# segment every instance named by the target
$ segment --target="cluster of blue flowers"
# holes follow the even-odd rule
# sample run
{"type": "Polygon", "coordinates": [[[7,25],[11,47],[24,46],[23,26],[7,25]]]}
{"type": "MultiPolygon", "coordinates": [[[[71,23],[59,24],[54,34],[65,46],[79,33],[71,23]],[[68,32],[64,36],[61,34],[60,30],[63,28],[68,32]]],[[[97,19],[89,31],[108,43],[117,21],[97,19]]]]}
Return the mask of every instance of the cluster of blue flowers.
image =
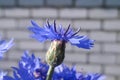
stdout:
{"type": "MultiPolygon", "coordinates": [[[[69,26],[67,30],[66,30],[60,26],[58,27],[60,28],[56,28],[56,24],[54,21],[54,24],[49,24],[48,20],[47,23],[48,24],[43,26],[45,27],[42,27],[38,26],[35,22],[32,21],[32,25],[34,25],[28,28],[28,29],[34,33],[32,36],[34,38],[41,42],[48,40],[54,41],[55,40],[64,41],[65,43],[70,42],[71,44],[76,46],[80,48],[89,49],[92,47],[93,47],[94,40],[90,40],[87,36],[79,36],[76,34],[80,31],[79,30],[75,32],[74,32],[72,28],[69,26]]],[[[13,71],[13,77],[9,76],[7,76],[7,73],[2,71],[0,71],[0,80],[46,80],[47,76],[47,73],[49,69],[49,65],[44,61],[43,62],[40,58],[36,58],[33,53],[30,57],[28,50],[27,52],[26,50],[18,63],[18,67],[12,67],[13,71]]],[[[59,66],[55,67],[52,78],[52,80],[104,80],[104,76],[100,74],[96,73],[95,74],[91,73],[78,72],[76,71],[76,67],[74,66],[71,68],[68,67],[64,64],[60,64],[59,66]]],[[[4,40],[0,40],[0,59],[2,58],[4,53],[11,47],[13,46],[13,39],[12,39],[8,42],[7,42],[4,40]]]]}
{"type": "MultiPolygon", "coordinates": [[[[12,67],[14,71],[13,72],[14,78],[8,76],[4,76],[4,80],[46,80],[47,73],[49,66],[39,58],[36,58],[33,53],[30,57],[29,54],[27,51],[23,53],[25,54],[22,56],[20,61],[19,62],[19,68],[13,67],[12,67]]],[[[62,64],[60,65],[59,66],[55,68],[52,80],[103,80],[104,76],[101,76],[103,75],[97,73],[95,74],[87,73],[87,74],[80,72],[76,72],[75,66],[74,65],[71,69],[66,66],[67,65],[62,64]]]]}

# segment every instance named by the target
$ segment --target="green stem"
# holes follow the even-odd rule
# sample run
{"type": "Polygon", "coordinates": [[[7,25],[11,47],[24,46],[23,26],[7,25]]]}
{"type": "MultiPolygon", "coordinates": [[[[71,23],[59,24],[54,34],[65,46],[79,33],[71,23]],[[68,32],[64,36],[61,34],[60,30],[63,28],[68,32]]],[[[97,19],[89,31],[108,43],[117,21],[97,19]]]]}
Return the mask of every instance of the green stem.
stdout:
{"type": "Polygon", "coordinates": [[[54,67],[52,66],[50,66],[48,71],[46,80],[52,80],[52,76],[54,71],[54,67]]]}

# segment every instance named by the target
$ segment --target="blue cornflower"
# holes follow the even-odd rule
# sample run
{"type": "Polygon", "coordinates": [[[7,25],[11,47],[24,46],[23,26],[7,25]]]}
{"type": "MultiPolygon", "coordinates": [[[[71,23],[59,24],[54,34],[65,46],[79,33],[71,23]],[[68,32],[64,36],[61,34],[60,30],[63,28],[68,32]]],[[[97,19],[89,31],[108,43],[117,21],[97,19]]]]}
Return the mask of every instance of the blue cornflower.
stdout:
{"type": "Polygon", "coordinates": [[[30,52],[26,51],[25,51],[23,56],[22,56],[20,61],[19,62],[19,66],[18,64],[19,68],[15,67],[12,67],[14,71],[13,70],[13,74],[14,78],[9,76],[4,76],[4,80],[45,80],[46,78],[47,73],[49,66],[43,62],[42,62],[40,58],[36,58],[33,53],[30,57],[28,54],[30,52]]]}
{"type": "Polygon", "coordinates": [[[70,42],[71,44],[76,46],[80,48],[89,49],[92,47],[93,47],[94,41],[95,40],[91,40],[86,36],[80,36],[76,34],[81,30],[79,28],[75,33],[74,31],[69,24],[68,28],[66,30],[60,25],[59,24],[58,29],[54,20],[54,24],[49,24],[48,20],[46,25],[43,26],[45,27],[41,27],[38,25],[33,21],[31,21],[32,24],[33,25],[28,28],[31,32],[35,33],[31,36],[41,42],[43,42],[47,40],[52,40],[50,41],[59,40],[65,42],[70,42]]]}
{"type": "MultiPolygon", "coordinates": [[[[5,76],[2,74],[0,74],[0,76],[4,77],[4,79],[2,80],[46,80],[46,77],[49,66],[46,63],[42,62],[43,61],[39,58],[36,58],[33,53],[30,57],[28,54],[28,52],[25,52],[23,56],[22,56],[20,61],[19,62],[19,68],[15,67],[13,67],[13,76],[15,77],[5,76]]],[[[54,71],[53,75],[52,80],[104,80],[104,76],[100,74],[96,73],[97,74],[87,73],[77,72],[75,67],[74,65],[71,69],[66,66],[67,65],[62,64],[58,66],[57,66],[54,71]]]]}
{"type": "Polygon", "coordinates": [[[8,42],[4,41],[6,40],[1,40],[1,37],[0,40],[0,60],[3,56],[3,53],[7,51],[8,49],[9,51],[9,47],[10,49],[13,45],[13,39],[12,39],[8,42]]]}
{"type": "Polygon", "coordinates": [[[33,53],[31,56],[28,55],[29,53],[27,50],[21,58],[20,63],[21,64],[23,65],[25,69],[30,70],[27,72],[32,73],[33,73],[32,76],[33,74],[35,78],[40,77],[40,75],[43,80],[46,76],[49,66],[43,62],[42,61],[40,58],[36,58],[33,53]]]}
{"type": "Polygon", "coordinates": [[[105,78],[106,77],[98,73],[90,73],[78,72],[77,73],[76,68],[74,65],[70,70],[70,68],[63,64],[55,68],[55,71],[53,77],[54,80],[104,80],[105,78]]]}

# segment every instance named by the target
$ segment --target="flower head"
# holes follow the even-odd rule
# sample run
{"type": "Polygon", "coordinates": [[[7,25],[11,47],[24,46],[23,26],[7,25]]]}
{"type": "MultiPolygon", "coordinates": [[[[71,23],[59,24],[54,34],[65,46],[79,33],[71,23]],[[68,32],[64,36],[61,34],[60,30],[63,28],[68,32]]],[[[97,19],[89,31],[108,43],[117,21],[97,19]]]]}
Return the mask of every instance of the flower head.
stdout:
{"type": "MultiPolygon", "coordinates": [[[[4,79],[2,80],[46,80],[46,77],[49,66],[45,63],[42,62],[40,58],[36,58],[33,53],[30,57],[28,54],[28,52],[25,52],[23,56],[22,56],[20,61],[19,64],[19,68],[15,67],[13,67],[13,76],[15,77],[6,76],[2,74],[0,74],[1,77],[2,75],[4,79]]],[[[96,73],[96,74],[91,73],[87,73],[85,74],[81,72],[77,72],[75,66],[73,66],[70,70],[70,68],[63,64],[58,66],[57,66],[54,71],[53,75],[52,80],[104,80],[104,76],[100,74],[96,73]]]]}
{"type": "Polygon", "coordinates": [[[49,66],[46,64],[42,62],[40,58],[36,58],[33,53],[30,57],[28,54],[30,52],[26,51],[25,51],[23,56],[22,56],[20,61],[19,62],[19,66],[18,64],[19,68],[15,67],[12,67],[14,71],[13,70],[13,74],[14,78],[9,76],[4,76],[4,80],[45,80],[49,66]]]}
{"type": "Polygon", "coordinates": [[[3,53],[9,50],[13,45],[13,39],[12,39],[8,42],[4,41],[6,40],[1,40],[1,37],[0,40],[0,60],[3,56],[3,53]]]}
{"type": "Polygon", "coordinates": [[[43,26],[45,27],[41,27],[33,21],[31,21],[32,24],[33,25],[28,28],[31,32],[35,33],[31,36],[41,42],[43,42],[47,40],[52,40],[50,41],[58,40],[66,42],[69,42],[73,45],[75,45],[80,48],[89,49],[92,47],[93,47],[94,40],[90,40],[87,36],[80,36],[76,34],[81,30],[79,28],[75,33],[74,31],[69,24],[68,28],[66,30],[61,26],[59,24],[58,29],[56,24],[54,20],[54,24],[49,24],[48,20],[46,25],[43,26]]]}
{"type": "Polygon", "coordinates": [[[57,68],[56,66],[53,77],[54,80],[104,80],[105,78],[105,76],[101,75],[103,74],[95,73],[90,73],[78,72],[77,73],[76,68],[74,65],[70,70],[70,68],[63,64],[61,66],[60,64],[57,68]]]}

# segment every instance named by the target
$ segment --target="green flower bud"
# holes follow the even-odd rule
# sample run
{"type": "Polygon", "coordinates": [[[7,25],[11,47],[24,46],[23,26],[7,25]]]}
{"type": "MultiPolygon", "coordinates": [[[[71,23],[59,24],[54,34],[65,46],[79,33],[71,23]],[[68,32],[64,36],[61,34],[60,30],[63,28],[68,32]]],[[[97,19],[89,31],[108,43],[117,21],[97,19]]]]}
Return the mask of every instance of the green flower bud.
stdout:
{"type": "Polygon", "coordinates": [[[54,67],[59,65],[63,62],[65,54],[65,41],[55,40],[51,43],[51,45],[48,51],[47,52],[46,57],[46,61],[49,65],[54,66],[54,67]]]}

